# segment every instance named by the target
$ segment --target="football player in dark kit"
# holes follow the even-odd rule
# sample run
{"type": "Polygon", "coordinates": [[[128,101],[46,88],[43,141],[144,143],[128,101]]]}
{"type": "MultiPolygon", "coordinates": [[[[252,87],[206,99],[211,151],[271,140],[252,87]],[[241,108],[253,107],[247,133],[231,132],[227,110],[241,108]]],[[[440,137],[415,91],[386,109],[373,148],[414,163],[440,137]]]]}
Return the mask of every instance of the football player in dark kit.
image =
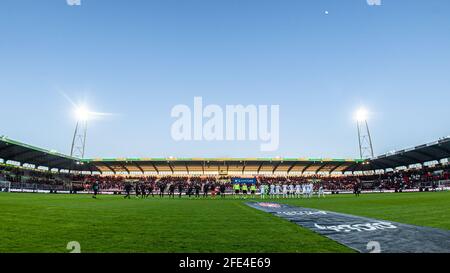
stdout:
{"type": "Polygon", "coordinates": [[[175,193],[174,195],[175,189],[175,185],[173,182],[171,185],[170,183],[169,190],[169,197],[175,198],[175,193]]]}
{"type": "Polygon", "coordinates": [[[179,198],[183,197],[182,196],[183,190],[184,192],[184,187],[183,182],[179,182],[178,185],[179,198]]]}
{"type": "Polygon", "coordinates": [[[143,199],[147,197],[147,188],[145,184],[146,183],[141,183],[140,189],[141,193],[141,198],[143,199]]]}
{"type": "Polygon", "coordinates": [[[141,184],[137,183],[135,185],[135,192],[136,198],[139,198],[140,194],[140,185],[141,184]]]}
{"type": "Polygon", "coordinates": [[[160,198],[163,198],[164,197],[164,193],[166,188],[166,184],[164,183],[160,183],[159,186],[160,193],[159,194],[160,198]]]}
{"type": "Polygon", "coordinates": [[[216,192],[217,194],[216,189],[216,185],[213,183],[210,184],[211,197],[214,198],[216,197],[216,192]]]}
{"type": "Polygon", "coordinates": [[[354,187],[354,193],[356,197],[359,197],[361,192],[360,187],[358,182],[355,182],[354,187]]]}
{"type": "Polygon", "coordinates": [[[97,199],[97,196],[99,192],[99,186],[100,188],[99,183],[100,182],[96,181],[95,182],[93,185],[93,191],[94,193],[93,198],[96,199],[97,199]]]}
{"type": "Polygon", "coordinates": [[[127,183],[124,188],[126,193],[126,196],[125,194],[124,199],[131,199],[130,195],[131,193],[132,188],[131,184],[127,183]]]}
{"type": "Polygon", "coordinates": [[[194,189],[192,184],[190,183],[189,182],[187,194],[189,197],[190,199],[193,194],[193,191],[194,189]]]}
{"type": "Polygon", "coordinates": [[[208,197],[208,193],[210,188],[210,186],[208,182],[207,181],[203,188],[203,197],[206,198],[208,197]]]}
{"type": "Polygon", "coordinates": [[[154,187],[152,183],[151,183],[148,188],[147,195],[147,199],[151,194],[153,198],[154,196],[154,187]]]}
{"type": "Polygon", "coordinates": [[[220,187],[220,192],[221,198],[225,198],[226,196],[226,186],[225,184],[221,184],[220,187]]]}
{"type": "Polygon", "coordinates": [[[196,198],[200,198],[200,196],[201,186],[197,183],[195,186],[195,196],[196,198]]]}

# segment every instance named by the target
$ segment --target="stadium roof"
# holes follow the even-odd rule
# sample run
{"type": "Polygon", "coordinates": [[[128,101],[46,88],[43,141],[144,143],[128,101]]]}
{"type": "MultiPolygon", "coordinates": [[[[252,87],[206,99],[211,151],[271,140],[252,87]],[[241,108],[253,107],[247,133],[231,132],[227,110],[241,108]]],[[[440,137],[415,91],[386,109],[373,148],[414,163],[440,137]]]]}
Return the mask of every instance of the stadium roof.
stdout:
{"type": "Polygon", "coordinates": [[[320,173],[343,172],[394,168],[432,161],[438,161],[445,158],[450,158],[450,136],[435,142],[411,148],[382,155],[370,160],[338,159],[306,158],[116,158],[82,159],[68,156],[54,151],[42,149],[0,136],[0,158],[6,161],[12,161],[47,167],[51,169],[58,169],[107,173],[145,173],[168,174],[206,174],[210,173],[229,174],[238,174],[255,173],[259,174],[278,173],[320,173]]]}
{"type": "Polygon", "coordinates": [[[81,171],[97,171],[103,173],[149,173],[165,174],[170,173],[209,173],[213,172],[226,173],[244,173],[248,172],[259,173],[265,173],[286,172],[291,173],[316,172],[344,172],[357,170],[363,160],[341,159],[299,158],[132,158],[80,159],[62,154],[55,151],[47,150],[36,147],[3,137],[0,137],[0,158],[6,161],[13,161],[35,165],[36,167],[41,166],[51,168],[81,171]]]}
{"type": "Polygon", "coordinates": [[[33,146],[9,139],[5,137],[0,137],[0,157],[6,161],[10,161],[8,160],[35,165],[37,167],[41,166],[50,168],[51,169],[55,168],[59,169],[74,170],[81,170],[79,162],[79,159],[62,154],[55,151],[48,150],[40,148],[33,146]]]}
{"type": "Polygon", "coordinates": [[[450,137],[447,137],[431,143],[418,146],[408,149],[406,149],[389,153],[376,157],[369,162],[368,167],[371,169],[386,169],[412,165],[422,163],[434,161],[438,161],[446,158],[450,158],[450,137]]]}
{"type": "Polygon", "coordinates": [[[183,173],[202,174],[214,172],[221,174],[236,173],[261,173],[263,174],[279,172],[295,173],[312,172],[343,172],[356,170],[363,161],[350,159],[317,159],[295,158],[194,158],[146,158],[122,159],[104,159],[82,160],[85,164],[93,166],[101,172],[140,173],[150,172],[167,174],[168,173],[183,173]]]}

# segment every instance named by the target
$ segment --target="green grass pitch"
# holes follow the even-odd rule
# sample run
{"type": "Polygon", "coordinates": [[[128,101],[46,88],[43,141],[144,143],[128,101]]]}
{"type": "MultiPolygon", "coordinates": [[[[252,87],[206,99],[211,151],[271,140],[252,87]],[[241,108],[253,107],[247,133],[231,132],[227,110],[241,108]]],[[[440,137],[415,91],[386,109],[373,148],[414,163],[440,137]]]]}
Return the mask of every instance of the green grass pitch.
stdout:
{"type": "MultiPolygon", "coordinates": [[[[0,198],[0,252],[67,253],[67,242],[76,241],[81,244],[81,251],[85,253],[142,253],[215,253],[239,253],[243,252],[258,253],[274,253],[279,252],[304,253],[353,252],[346,247],[282,219],[246,206],[243,200],[234,200],[231,196],[224,200],[198,200],[158,198],[124,200],[119,196],[100,196],[97,201],[86,195],[54,195],[1,193],[0,198]]],[[[311,208],[315,208],[418,225],[450,229],[450,192],[416,193],[362,195],[359,199],[349,195],[328,196],[324,199],[276,200],[274,201],[311,208]]]]}

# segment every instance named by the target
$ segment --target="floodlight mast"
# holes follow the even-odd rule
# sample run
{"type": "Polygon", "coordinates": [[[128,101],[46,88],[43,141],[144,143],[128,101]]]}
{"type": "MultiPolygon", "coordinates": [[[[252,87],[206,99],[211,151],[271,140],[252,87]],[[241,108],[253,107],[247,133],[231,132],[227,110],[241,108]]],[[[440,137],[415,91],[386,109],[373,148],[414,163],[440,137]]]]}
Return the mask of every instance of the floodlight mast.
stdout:
{"type": "Polygon", "coordinates": [[[360,157],[361,159],[365,159],[374,158],[373,144],[372,141],[371,135],[368,124],[366,112],[362,110],[360,110],[357,115],[357,125],[358,133],[359,147],[360,157]]]}
{"type": "Polygon", "coordinates": [[[72,143],[71,150],[71,156],[83,159],[85,154],[86,141],[87,133],[87,121],[78,121],[76,125],[76,126],[72,143]]]}
{"type": "Polygon", "coordinates": [[[82,159],[84,158],[86,145],[87,130],[89,115],[89,111],[88,111],[83,107],[79,107],[81,108],[76,109],[76,113],[77,121],[71,147],[71,156],[77,158],[82,159]]]}

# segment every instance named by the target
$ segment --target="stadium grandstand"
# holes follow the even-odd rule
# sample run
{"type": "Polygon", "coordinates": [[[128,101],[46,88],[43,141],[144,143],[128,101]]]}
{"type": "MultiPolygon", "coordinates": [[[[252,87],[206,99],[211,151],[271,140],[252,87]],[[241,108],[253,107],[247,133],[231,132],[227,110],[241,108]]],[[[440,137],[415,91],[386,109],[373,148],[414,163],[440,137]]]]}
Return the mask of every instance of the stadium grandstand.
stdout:
{"type": "Polygon", "coordinates": [[[316,188],[320,186],[331,192],[350,191],[355,183],[361,183],[362,190],[377,191],[427,190],[450,186],[449,179],[450,137],[443,138],[435,142],[386,154],[368,160],[352,159],[286,158],[141,158],[87,159],[81,159],[18,142],[1,136],[0,141],[0,181],[10,183],[13,191],[77,192],[88,190],[95,181],[100,183],[102,191],[118,193],[122,191],[125,183],[143,183],[152,184],[156,189],[158,183],[171,184],[173,183],[187,185],[191,183],[200,184],[230,184],[232,178],[240,177],[253,178],[259,183],[293,183],[298,184],[314,182],[316,188]]]}

